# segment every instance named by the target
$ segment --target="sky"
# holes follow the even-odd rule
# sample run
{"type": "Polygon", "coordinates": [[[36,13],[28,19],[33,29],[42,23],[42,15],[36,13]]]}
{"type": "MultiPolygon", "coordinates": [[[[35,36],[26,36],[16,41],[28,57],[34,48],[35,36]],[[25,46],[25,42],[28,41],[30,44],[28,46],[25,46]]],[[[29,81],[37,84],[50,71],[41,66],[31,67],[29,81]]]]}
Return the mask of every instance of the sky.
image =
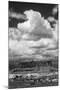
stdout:
{"type": "Polygon", "coordinates": [[[9,31],[9,55],[12,56],[18,56],[20,58],[35,58],[40,60],[41,58],[42,60],[45,59],[53,58],[57,56],[58,56],[58,31],[59,33],[58,29],[59,25],[58,20],[58,5],[54,4],[45,4],[33,3],[19,2],[15,2],[9,1],[9,28],[8,33],[9,31]]]}

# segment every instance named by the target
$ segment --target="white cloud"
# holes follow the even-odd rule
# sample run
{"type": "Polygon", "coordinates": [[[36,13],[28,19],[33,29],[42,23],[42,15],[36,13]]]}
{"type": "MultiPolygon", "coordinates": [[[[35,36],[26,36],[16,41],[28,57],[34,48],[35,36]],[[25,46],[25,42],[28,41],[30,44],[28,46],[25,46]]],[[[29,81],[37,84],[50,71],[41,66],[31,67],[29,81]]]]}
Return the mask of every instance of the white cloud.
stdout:
{"type": "Polygon", "coordinates": [[[14,52],[16,53],[14,54],[21,55],[21,57],[24,57],[24,55],[28,57],[30,57],[34,54],[35,56],[33,57],[38,57],[37,53],[41,54],[40,55],[39,58],[43,59],[44,58],[43,56],[43,52],[51,54],[48,52],[53,52],[54,54],[55,50],[51,51],[46,51],[49,49],[55,49],[57,47],[58,37],[58,23],[57,21],[54,28],[51,28],[50,24],[47,20],[42,17],[40,13],[32,10],[27,10],[29,11],[25,11],[24,14],[26,14],[26,15],[28,19],[28,20],[23,23],[18,23],[17,27],[19,28],[17,29],[9,28],[10,33],[9,31],[9,33],[13,35],[12,36],[15,38],[13,40],[12,37],[10,37],[9,42],[9,46],[10,50],[12,50],[14,52]],[[19,39],[19,40],[17,39],[18,37],[19,39]],[[16,34],[17,31],[17,36],[16,34]]]}
{"type": "Polygon", "coordinates": [[[55,21],[54,17],[50,17],[52,16],[48,17],[48,21],[51,22],[55,21]]]}
{"type": "Polygon", "coordinates": [[[17,28],[21,30],[21,32],[30,34],[31,36],[31,34],[36,36],[36,34],[38,38],[38,35],[44,37],[42,36],[48,37],[52,37],[52,32],[50,24],[47,20],[40,16],[42,15],[38,12],[31,10],[27,10],[29,11],[25,11],[24,14],[26,14],[28,20],[23,23],[18,23],[17,27],[19,27],[17,28]]]}
{"type": "Polygon", "coordinates": [[[58,11],[58,5],[57,5],[53,8],[52,13],[54,16],[58,11]]]}
{"type": "Polygon", "coordinates": [[[9,39],[18,40],[18,42],[21,38],[21,32],[16,28],[9,28],[8,33],[9,31],[9,39]]]}
{"type": "Polygon", "coordinates": [[[22,19],[26,20],[27,19],[26,16],[20,13],[13,12],[9,11],[9,17],[18,19],[22,19]]]}
{"type": "Polygon", "coordinates": [[[22,41],[13,40],[9,40],[9,48],[17,53],[22,55],[26,54],[30,54],[34,53],[34,50],[30,48],[30,47],[34,45],[34,42],[32,41],[28,41],[20,40],[22,41]]]}
{"type": "Polygon", "coordinates": [[[37,50],[38,52],[42,49],[40,48],[47,48],[45,49],[52,48],[56,47],[54,42],[50,39],[42,39],[37,41],[33,41],[21,40],[19,41],[15,40],[11,40],[10,38],[9,43],[9,48],[17,54],[23,55],[26,54],[35,54],[37,50]],[[37,48],[36,49],[36,47],[37,47],[37,48]],[[38,49],[38,47],[39,47],[39,48],[38,49]]]}
{"type": "Polygon", "coordinates": [[[18,29],[22,30],[20,31],[24,33],[26,32],[29,32],[29,30],[31,27],[31,25],[29,21],[25,21],[24,23],[18,23],[18,29]]]}

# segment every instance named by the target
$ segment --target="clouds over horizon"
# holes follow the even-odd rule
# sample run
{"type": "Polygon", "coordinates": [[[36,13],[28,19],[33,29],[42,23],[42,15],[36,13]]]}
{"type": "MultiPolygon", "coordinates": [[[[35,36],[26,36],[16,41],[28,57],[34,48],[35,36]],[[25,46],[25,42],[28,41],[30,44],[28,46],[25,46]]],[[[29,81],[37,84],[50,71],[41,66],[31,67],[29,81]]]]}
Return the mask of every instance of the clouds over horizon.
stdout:
{"type": "Polygon", "coordinates": [[[14,51],[15,55],[21,55],[22,58],[22,56],[24,57],[25,55],[29,57],[29,55],[35,55],[35,58],[39,56],[37,55],[41,55],[38,57],[43,59],[44,55],[43,57],[43,54],[45,51],[45,55],[49,53],[50,54],[53,52],[55,55],[55,51],[57,54],[56,49],[56,47],[58,51],[57,45],[58,37],[57,33],[58,35],[58,29],[57,31],[58,27],[58,23],[56,23],[54,28],[53,29],[47,19],[43,19],[45,18],[41,16],[40,12],[39,12],[32,10],[27,10],[23,13],[26,15],[27,19],[28,20],[22,23],[18,23],[17,26],[16,30],[15,28],[9,28],[9,34],[10,32],[9,36],[10,34],[9,41],[9,49],[12,50],[13,53],[14,51]],[[41,53],[43,49],[44,52],[42,53],[41,53]],[[12,38],[13,36],[13,40],[12,38]],[[49,49],[51,50],[48,50],[49,49]],[[52,50],[53,48],[53,51],[52,50]]]}

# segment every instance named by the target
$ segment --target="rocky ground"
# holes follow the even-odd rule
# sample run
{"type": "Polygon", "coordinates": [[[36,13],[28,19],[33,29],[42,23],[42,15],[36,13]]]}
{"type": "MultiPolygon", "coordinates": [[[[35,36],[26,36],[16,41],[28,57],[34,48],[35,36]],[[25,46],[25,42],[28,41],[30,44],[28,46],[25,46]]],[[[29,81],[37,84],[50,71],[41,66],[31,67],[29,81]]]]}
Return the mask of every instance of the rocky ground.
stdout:
{"type": "MultiPolygon", "coordinates": [[[[39,65],[38,62],[35,67],[30,66],[32,67],[28,68],[21,68],[22,66],[15,68],[15,67],[12,69],[10,69],[9,76],[9,86],[10,90],[12,88],[23,88],[32,87],[36,87],[51,86],[57,86],[58,84],[58,61],[53,61],[55,62],[50,63],[52,62],[47,62],[43,63],[45,62],[41,63],[41,61],[39,65]]],[[[23,64],[23,67],[25,65],[25,67],[27,66],[25,64],[23,64]]]]}

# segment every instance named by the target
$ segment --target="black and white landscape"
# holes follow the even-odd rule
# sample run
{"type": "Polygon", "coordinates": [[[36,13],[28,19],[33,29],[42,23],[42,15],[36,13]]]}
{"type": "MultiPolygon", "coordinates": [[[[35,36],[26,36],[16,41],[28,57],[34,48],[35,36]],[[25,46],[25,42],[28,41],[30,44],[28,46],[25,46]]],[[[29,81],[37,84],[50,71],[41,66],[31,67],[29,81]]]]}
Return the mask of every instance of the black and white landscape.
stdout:
{"type": "Polygon", "coordinates": [[[58,11],[58,5],[56,4],[49,4],[35,3],[21,2],[17,2],[9,1],[9,9],[8,13],[9,17],[8,16],[9,22],[9,31],[8,29],[9,36],[8,34],[9,42],[9,75],[9,89],[18,88],[36,87],[49,86],[57,86],[58,84],[58,53],[59,35],[59,28],[58,11]]]}

